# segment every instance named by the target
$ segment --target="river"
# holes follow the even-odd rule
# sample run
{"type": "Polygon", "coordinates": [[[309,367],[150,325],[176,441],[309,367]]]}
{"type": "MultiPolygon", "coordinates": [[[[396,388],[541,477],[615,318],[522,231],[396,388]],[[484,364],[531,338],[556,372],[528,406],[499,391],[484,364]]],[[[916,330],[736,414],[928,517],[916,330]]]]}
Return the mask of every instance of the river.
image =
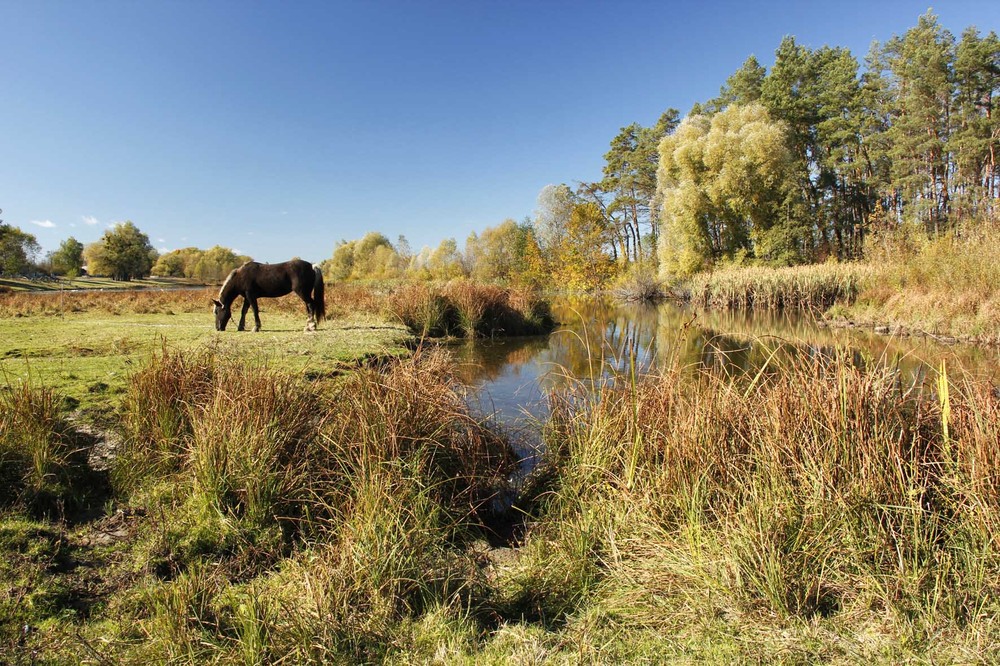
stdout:
{"type": "Polygon", "coordinates": [[[557,388],[606,380],[622,373],[641,375],[677,362],[690,370],[709,369],[716,372],[743,373],[756,370],[773,359],[801,355],[849,354],[855,362],[891,364],[916,381],[946,364],[949,371],[965,371],[1000,384],[1000,349],[956,344],[947,346],[927,337],[896,337],[876,334],[871,329],[831,328],[818,325],[812,317],[798,313],[752,313],[692,309],[669,302],[658,304],[622,304],[599,296],[555,299],[551,308],[560,326],[549,336],[470,341],[450,348],[462,380],[472,388],[473,408],[485,415],[493,414],[513,434],[520,453],[528,462],[539,448],[539,421],[546,416],[546,393],[557,388]]]}

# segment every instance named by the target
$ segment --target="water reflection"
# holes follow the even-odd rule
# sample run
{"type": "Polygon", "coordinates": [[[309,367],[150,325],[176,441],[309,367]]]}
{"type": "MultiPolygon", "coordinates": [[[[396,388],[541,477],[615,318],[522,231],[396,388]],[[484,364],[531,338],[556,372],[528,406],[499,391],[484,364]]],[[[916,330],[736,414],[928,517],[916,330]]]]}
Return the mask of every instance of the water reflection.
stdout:
{"type": "Polygon", "coordinates": [[[791,313],[753,313],[694,310],[667,303],[659,305],[626,305],[599,298],[562,298],[553,304],[553,312],[561,327],[547,337],[477,341],[452,348],[462,379],[475,389],[478,410],[496,414],[503,424],[522,432],[526,450],[538,442],[532,420],[545,416],[545,396],[549,391],[577,382],[596,382],[622,375],[638,375],[677,364],[694,371],[705,369],[731,375],[781,367],[780,361],[800,357],[813,358],[849,354],[855,364],[881,363],[896,367],[916,381],[946,360],[949,369],[961,369],[995,382],[1000,375],[1000,349],[939,344],[928,338],[899,338],[877,335],[867,330],[823,328],[810,318],[791,313]]]}

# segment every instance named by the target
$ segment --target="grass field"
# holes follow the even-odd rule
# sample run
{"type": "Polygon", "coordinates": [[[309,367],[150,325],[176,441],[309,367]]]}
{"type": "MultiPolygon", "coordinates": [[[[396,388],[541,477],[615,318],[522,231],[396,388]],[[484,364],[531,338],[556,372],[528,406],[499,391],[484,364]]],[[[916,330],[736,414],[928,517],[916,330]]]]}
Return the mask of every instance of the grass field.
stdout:
{"type": "Polygon", "coordinates": [[[410,329],[387,322],[373,293],[353,289],[328,296],[334,319],[307,336],[300,303],[276,301],[263,312],[264,333],[214,332],[204,291],[168,296],[83,296],[71,307],[44,300],[0,299],[7,363],[16,368],[61,357],[79,360],[78,377],[60,378],[58,365],[12,377],[0,395],[0,664],[237,664],[360,663],[412,664],[743,663],[991,663],[1000,648],[1000,390],[943,363],[920,382],[892,367],[843,353],[770,361],[751,374],[696,372],[682,365],[597,386],[571,382],[550,397],[552,417],[542,426],[548,457],[524,485],[512,514],[498,514],[515,461],[505,434],[494,423],[470,416],[451,366],[441,354],[404,351],[410,329]],[[65,395],[73,395],[98,418],[98,430],[83,428],[65,395]]]}
{"type": "Polygon", "coordinates": [[[316,376],[335,375],[370,358],[403,355],[409,334],[404,326],[388,321],[369,309],[339,302],[335,293],[330,300],[336,316],[323,324],[313,336],[304,334],[305,311],[296,297],[262,301],[263,330],[259,333],[237,332],[234,325],[226,332],[216,332],[209,302],[215,291],[200,289],[182,292],[91,292],[68,294],[0,294],[0,376],[5,383],[28,379],[57,391],[61,396],[84,407],[107,402],[122,394],[128,375],[164,345],[190,352],[208,347],[226,355],[264,360],[290,371],[316,376]]]}

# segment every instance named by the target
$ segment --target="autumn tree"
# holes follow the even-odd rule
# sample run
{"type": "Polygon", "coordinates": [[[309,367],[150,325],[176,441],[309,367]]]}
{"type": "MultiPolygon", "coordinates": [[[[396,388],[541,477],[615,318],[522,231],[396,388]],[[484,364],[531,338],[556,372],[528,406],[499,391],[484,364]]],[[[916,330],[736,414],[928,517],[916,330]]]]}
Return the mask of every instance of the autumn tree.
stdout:
{"type": "Polygon", "coordinates": [[[167,252],[160,255],[151,270],[151,275],[162,277],[193,277],[195,266],[205,252],[197,247],[188,247],[167,252]]]}
{"type": "Polygon", "coordinates": [[[208,282],[220,282],[234,269],[251,260],[248,256],[236,254],[232,249],[219,246],[215,246],[201,253],[197,260],[190,269],[190,274],[185,276],[208,282]]]}
{"type": "Polygon", "coordinates": [[[142,232],[130,221],[117,224],[105,232],[101,239],[85,247],[84,255],[88,263],[88,269],[92,274],[107,275],[116,280],[125,281],[149,275],[158,255],[150,243],[148,236],[142,232]]]}
{"type": "Polygon", "coordinates": [[[324,274],[333,281],[371,279],[389,279],[399,277],[404,267],[402,261],[395,248],[385,235],[377,232],[370,232],[359,240],[341,241],[334,250],[333,256],[322,264],[324,274]]]}
{"type": "Polygon", "coordinates": [[[84,248],[83,244],[71,236],[62,242],[57,250],[51,253],[50,258],[53,270],[56,274],[71,277],[76,277],[80,275],[84,264],[83,253],[84,248]]]}
{"type": "Polygon", "coordinates": [[[788,264],[800,258],[806,232],[798,221],[786,213],[793,182],[793,165],[784,124],[773,120],[761,104],[733,105],[713,116],[690,116],[683,121],[675,133],[664,138],[660,146],[659,188],[663,204],[662,218],[664,230],[660,238],[659,250],[661,275],[666,278],[685,276],[708,267],[718,260],[754,259],[771,263],[788,264]]]}
{"type": "Polygon", "coordinates": [[[604,286],[616,271],[616,263],[611,254],[607,251],[610,247],[607,222],[598,205],[592,202],[581,202],[574,205],[563,240],[558,252],[559,261],[553,265],[553,277],[555,284],[563,288],[582,290],[593,290],[604,286]]]}
{"type": "Polygon", "coordinates": [[[427,258],[424,267],[431,278],[439,280],[448,280],[465,275],[462,258],[458,250],[457,243],[452,237],[443,240],[430,254],[427,258]]]}
{"type": "Polygon", "coordinates": [[[575,201],[573,191],[565,184],[554,185],[550,184],[544,187],[538,194],[534,220],[535,235],[543,253],[548,254],[552,252],[561,244],[566,231],[575,201]]]}
{"type": "Polygon", "coordinates": [[[6,224],[0,221],[0,275],[12,275],[26,272],[31,266],[32,259],[39,251],[40,247],[35,237],[31,234],[24,232],[17,227],[6,224]]]}
{"type": "Polygon", "coordinates": [[[547,280],[548,272],[541,256],[541,249],[536,239],[534,226],[528,221],[520,224],[509,218],[496,227],[488,227],[480,234],[473,233],[467,238],[464,260],[467,272],[474,278],[481,281],[511,284],[526,284],[539,285],[547,280]]]}

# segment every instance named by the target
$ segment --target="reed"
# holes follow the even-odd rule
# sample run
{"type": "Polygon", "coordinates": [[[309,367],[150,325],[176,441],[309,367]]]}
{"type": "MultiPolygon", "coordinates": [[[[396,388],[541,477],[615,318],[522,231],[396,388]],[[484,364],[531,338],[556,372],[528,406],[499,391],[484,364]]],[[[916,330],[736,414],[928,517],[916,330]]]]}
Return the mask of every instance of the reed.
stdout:
{"type": "Polygon", "coordinates": [[[872,263],[883,266],[881,279],[868,285],[859,295],[853,306],[837,311],[837,315],[863,323],[908,329],[940,336],[968,338],[991,344],[1000,343],[1000,265],[994,260],[1000,252],[1000,224],[993,221],[957,229],[934,239],[906,232],[906,228],[877,236],[869,242],[868,252],[872,263]]]}
{"type": "MultiPolygon", "coordinates": [[[[560,618],[595,612],[623,632],[641,632],[649,626],[692,627],[703,617],[723,617],[722,625],[737,631],[763,621],[771,630],[797,632],[802,623],[881,627],[873,649],[879,652],[900,641],[965,627],[980,636],[1000,636],[994,617],[1000,562],[991,536],[1000,524],[998,490],[1000,426],[994,417],[1000,398],[994,387],[942,371],[933,385],[909,383],[890,367],[858,367],[845,356],[771,367],[745,379],[702,374],[693,385],[678,372],[606,386],[592,399],[583,394],[565,395],[557,404],[553,433],[552,482],[534,503],[537,519],[529,533],[521,565],[505,583],[509,602],[527,615],[560,618]]],[[[970,645],[928,645],[931,654],[955,656],[970,645]]]]}
{"type": "Polygon", "coordinates": [[[778,268],[756,267],[730,269],[698,274],[688,279],[679,289],[692,303],[704,307],[718,307],[738,309],[763,309],[767,310],[796,309],[823,312],[838,303],[851,304],[858,295],[879,273],[874,267],[862,264],[827,263],[807,266],[778,268]]]}
{"type": "Polygon", "coordinates": [[[547,302],[534,290],[527,288],[512,288],[476,283],[465,280],[454,280],[441,287],[420,283],[403,285],[390,294],[386,305],[389,315],[404,323],[418,337],[460,336],[470,338],[480,337],[537,335],[549,332],[555,327],[547,302]]]}

